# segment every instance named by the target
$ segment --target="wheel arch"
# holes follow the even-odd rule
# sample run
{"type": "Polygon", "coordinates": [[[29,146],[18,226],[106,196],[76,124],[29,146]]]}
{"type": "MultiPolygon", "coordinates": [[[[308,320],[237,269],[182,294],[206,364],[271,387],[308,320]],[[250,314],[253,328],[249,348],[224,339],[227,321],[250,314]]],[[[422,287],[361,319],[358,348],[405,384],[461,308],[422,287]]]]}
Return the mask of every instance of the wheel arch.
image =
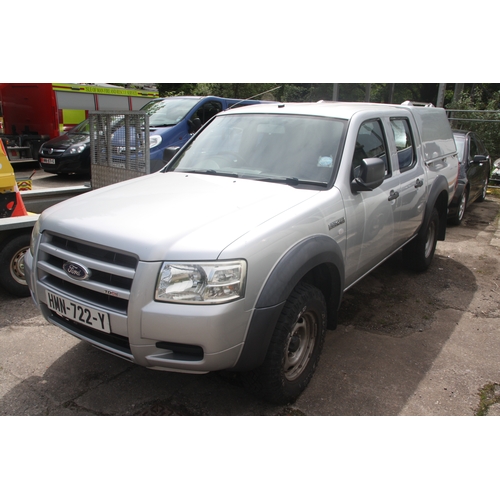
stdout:
{"type": "Polygon", "coordinates": [[[242,351],[238,361],[233,370],[242,371],[250,370],[260,365],[264,360],[270,340],[284,305],[292,290],[302,281],[317,287],[324,296],[327,306],[327,327],[333,330],[336,326],[337,312],[339,308],[344,284],[344,265],[342,252],[338,244],[332,239],[324,235],[310,237],[298,243],[286,252],[280,259],[268,277],[261,291],[254,310],[242,351]]]}
{"type": "Polygon", "coordinates": [[[439,176],[434,181],[427,201],[424,219],[421,227],[426,227],[431,216],[433,208],[437,209],[439,217],[438,240],[443,241],[445,240],[448,211],[448,207],[450,200],[448,190],[448,180],[443,176],[439,176]]]}

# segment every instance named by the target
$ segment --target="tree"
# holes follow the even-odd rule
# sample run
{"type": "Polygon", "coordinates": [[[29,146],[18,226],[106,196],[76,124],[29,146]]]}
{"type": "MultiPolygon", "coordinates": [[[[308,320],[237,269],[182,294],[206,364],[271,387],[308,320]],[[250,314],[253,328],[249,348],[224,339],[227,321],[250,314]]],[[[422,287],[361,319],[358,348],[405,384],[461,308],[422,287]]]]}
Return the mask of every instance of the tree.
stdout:
{"type": "Polygon", "coordinates": [[[160,96],[187,95],[196,95],[205,96],[212,95],[221,97],[241,99],[247,99],[257,95],[259,99],[273,100],[277,100],[277,93],[267,92],[276,87],[276,83],[211,83],[171,84],[159,83],[157,85],[160,96]]]}
{"type": "Polygon", "coordinates": [[[158,83],[157,86],[160,97],[167,97],[177,95],[192,95],[192,89],[198,84],[190,83],[158,83]]]}
{"type": "Polygon", "coordinates": [[[452,127],[461,130],[470,130],[476,132],[489,152],[493,161],[500,157],[500,148],[499,144],[500,130],[500,85],[496,84],[469,84],[464,87],[464,91],[453,101],[446,107],[451,110],[464,110],[464,112],[456,111],[450,112],[452,120],[451,121],[452,127]]]}

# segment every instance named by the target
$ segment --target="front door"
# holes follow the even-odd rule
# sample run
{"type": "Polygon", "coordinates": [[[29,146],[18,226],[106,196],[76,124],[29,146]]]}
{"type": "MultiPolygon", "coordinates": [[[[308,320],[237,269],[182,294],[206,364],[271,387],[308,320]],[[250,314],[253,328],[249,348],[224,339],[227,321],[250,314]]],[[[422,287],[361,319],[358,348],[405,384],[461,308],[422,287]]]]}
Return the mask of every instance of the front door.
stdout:
{"type": "Polygon", "coordinates": [[[356,141],[356,146],[352,161],[351,172],[352,179],[358,176],[360,164],[363,159],[377,157],[383,159],[386,165],[386,171],[385,178],[381,186],[371,191],[360,191],[350,200],[347,212],[347,225],[349,233],[346,250],[346,274],[349,278],[348,286],[368,272],[385,257],[390,255],[395,248],[394,231],[396,226],[397,194],[399,190],[399,182],[398,177],[393,175],[391,162],[388,153],[387,142],[382,124],[380,120],[375,119],[364,122],[359,129],[356,141]]]}

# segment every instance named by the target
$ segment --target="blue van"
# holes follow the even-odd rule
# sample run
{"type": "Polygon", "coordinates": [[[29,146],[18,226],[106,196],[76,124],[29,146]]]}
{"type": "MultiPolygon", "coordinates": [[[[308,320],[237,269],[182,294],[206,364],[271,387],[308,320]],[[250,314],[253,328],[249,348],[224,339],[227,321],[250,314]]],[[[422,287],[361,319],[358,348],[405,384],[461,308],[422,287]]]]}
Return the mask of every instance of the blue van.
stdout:
{"type": "MultiPolygon", "coordinates": [[[[155,99],[140,109],[149,115],[150,139],[150,172],[159,171],[164,165],[163,152],[167,147],[181,147],[209,120],[218,113],[233,107],[263,103],[267,101],[231,99],[211,96],[206,97],[194,96],[181,96],[155,99]]],[[[125,139],[124,135],[116,134],[113,146],[124,146],[125,139]],[[122,138],[123,144],[117,144],[118,136],[122,138]]]]}

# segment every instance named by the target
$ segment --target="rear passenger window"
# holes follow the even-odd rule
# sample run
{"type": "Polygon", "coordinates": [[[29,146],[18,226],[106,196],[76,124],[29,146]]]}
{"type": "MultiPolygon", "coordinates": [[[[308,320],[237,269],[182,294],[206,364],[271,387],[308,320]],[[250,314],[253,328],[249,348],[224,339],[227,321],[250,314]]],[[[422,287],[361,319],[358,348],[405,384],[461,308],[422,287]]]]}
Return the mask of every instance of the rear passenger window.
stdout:
{"type": "Polygon", "coordinates": [[[363,159],[376,157],[382,159],[385,164],[385,171],[386,177],[390,176],[391,174],[387,158],[387,152],[386,143],[381,124],[378,120],[372,120],[366,122],[361,126],[357,136],[355,150],[352,163],[352,167],[354,178],[358,176],[360,166],[363,159]]]}
{"type": "Polygon", "coordinates": [[[407,119],[393,118],[391,121],[392,128],[396,145],[397,152],[400,172],[412,168],[415,164],[415,152],[414,143],[409,123],[407,119]]]}

